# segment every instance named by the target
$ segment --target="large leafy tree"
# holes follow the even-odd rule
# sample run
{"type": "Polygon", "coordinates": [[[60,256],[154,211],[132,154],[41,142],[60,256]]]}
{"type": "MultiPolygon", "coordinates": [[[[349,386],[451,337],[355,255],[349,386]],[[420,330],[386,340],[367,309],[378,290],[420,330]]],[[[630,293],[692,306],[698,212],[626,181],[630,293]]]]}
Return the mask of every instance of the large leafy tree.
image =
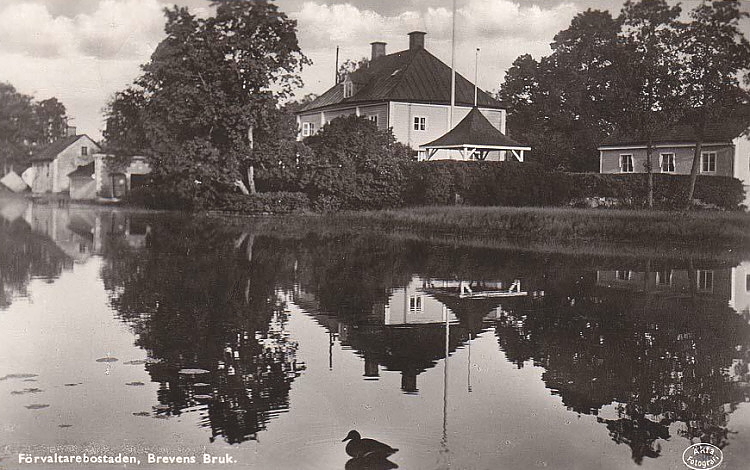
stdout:
{"type": "Polygon", "coordinates": [[[166,37],[159,45],[132,88],[116,96],[109,107],[107,137],[112,136],[115,143],[139,145],[142,137],[158,184],[174,189],[176,198],[188,201],[209,202],[217,193],[245,180],[244,186],[253,183],[252,169],[259,163],[253,149],[257,136],[276,135],[272,127],[278,123],[278,101],[288,96],[301,83],[297,73],[308,61],[300,51],[296,35],[296,22],[290,19],[271,2],[264,0],[228,0],[214,3],[215,15],[200,19],[185,8],[166,9],[166,37]]]}
{"type": "Polygon", "coordinates": [[[749,14],[742,11],[739,0],[704,0],[690,12],[691,20],[682,31],[680,48],[686,59],[683,99],[688,108],[686,119],[692,126],[696,140],[687,200],[688,207],[692,202],[706,130],[709,124],[719,119],[733,118],[742,121],[748,116],[739,116],[748,99],[748,93],[740,86],[740,77],[750,69],[750,45],[740,29],[739,22],[749,14]]]}
{"type": "Polygon", "coordinates": [[[596,147],[603,136],[611,132],[618,116],[613,87],[616,72],[615,61],[620,23],[609,12],[590,9],[575,16],[569,28],[557,34],[551,45],[554,53],[537,61],[527,54],[520,56],[509,70],[497,96],[508,108],[510,133],[530,143],[534,149],[532,157],[554,167],[578,171],[594,170],[597,166],[596,147]]]}
{"type": "Polygon", "coordinates": [[[28,157],[34,148],[43,146],[65,135],[67,122],[65,106],[54,97],[37,103],[31,96],[20,93],[10,83],[0,83],[0,161],[3,167],[3,175],[12,166],[23,167],[28,166],[28,157]]]}
{"type": "Polygon", "coordinates": [[[648,175],[648,205],[653,208],[653,157],[654,141],[658,134],[672,126],[680,119],[684,108],[680,95],[680,78],[683,73],[679,55],[679,30],[681,26],[678,20],[682,9],[678,6],[671,6],[664,0],[643,0],[637,3],[629,0],[624,5],[621,16],[623,24],[617,71],[618,82],[617,89],[624,119],[622,125],[647,143],[645,168],[648,175]]]}

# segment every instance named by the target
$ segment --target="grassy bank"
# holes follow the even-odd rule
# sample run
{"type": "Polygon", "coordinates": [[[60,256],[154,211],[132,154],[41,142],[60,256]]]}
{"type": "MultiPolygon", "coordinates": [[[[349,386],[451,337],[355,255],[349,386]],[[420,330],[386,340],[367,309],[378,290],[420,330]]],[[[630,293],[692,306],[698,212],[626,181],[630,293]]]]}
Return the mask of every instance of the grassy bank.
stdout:
{"type": "MultiPolygon", "coordinates": [[[[687,257],[740,260],[750,258],[750,215],[744,213],[716,212],[694,212],[683,214],[676,212],[549,208],[518,208],[443,206],[380,211],[350,212],[315,215],[252,218],[251,224],[256,232],[294,237],[309,233],[326,236],[340,236],[349,233],[374,233],[441,244],[456,244],[479,247],[570,254],[613,256],[687,257]]],[[[235,217],[236,224],[248,224],[246,217],[235,217]]]]}

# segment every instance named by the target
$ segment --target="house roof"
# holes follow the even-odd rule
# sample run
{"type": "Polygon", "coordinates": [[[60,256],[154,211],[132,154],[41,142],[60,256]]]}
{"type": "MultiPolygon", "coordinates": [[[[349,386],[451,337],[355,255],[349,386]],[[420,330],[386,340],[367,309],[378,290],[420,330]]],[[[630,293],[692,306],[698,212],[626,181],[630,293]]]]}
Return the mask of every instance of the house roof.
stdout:
{"type": "Polygon", "coordinates": [[[93,142],[91,138],[84,134],[65,137],[57,140],[45,147],[35,152],[31,158],[32,161],[45,161],[54,160],[61,152],[80,139],[85,137],[86,138],[93,142]]]}
{"type": "MultiPolygon", "coordinates": [[[[706,143],[729,143],[735,138],[739,136],[747,130],[748,123],[744,118],[730,121],[718,121],[710,123],[702,140],[706,143]]],[[[657,138],[653,140],[652,144],[679,143],[693,143],[697,140],[693,127],[688,124],[679,124],[662,133],[657,138]]],[[[617,132],[606,138],[600,143],[600,147],[637,146],[643,146],[647,145],[647,140],[645,136],[629,132],[617,132]]]]}
{"type": "MultiPolygon", "coordinates": [[[[345,103],[364,103],[388,101],[416,102],[438,104],[450,104],[451,78],[451,68],[421,47],[382,56],[372,61],[369,66],[351,73],[348,79],[355,83],[355,94],[348,98],[344,97],[343,85],[339,83],[305,106],[298,113],[345,103]]],[[[456,105],[472,106],[474,101],[474,85],[457,72],[456,77],[456,105]]],[[[479,107],[492,108],[502,108],[502,104],[479,88],[477,102],[479,107]]]]}
{"type": "Polygon", "coordinates": [[[92,160],[92,162],[86,165],[80,166],[75,170],[69,173],[68,172],[68,177],[86,177],[91,178],[95,171],[95,164],[92,160]]]}
{"type": "Polygon", "coordinates": [[[528,148],[528,146],[512,139],[504,134],[490,123],[488,119],[483,115],[479,109],[474,107],[463,120],[446,134],[431,142],[420,146],[426,148],[451,148],[469,146],[467,147],[488,148],[496,148],[500,147],[511,148],[528,148]]]}

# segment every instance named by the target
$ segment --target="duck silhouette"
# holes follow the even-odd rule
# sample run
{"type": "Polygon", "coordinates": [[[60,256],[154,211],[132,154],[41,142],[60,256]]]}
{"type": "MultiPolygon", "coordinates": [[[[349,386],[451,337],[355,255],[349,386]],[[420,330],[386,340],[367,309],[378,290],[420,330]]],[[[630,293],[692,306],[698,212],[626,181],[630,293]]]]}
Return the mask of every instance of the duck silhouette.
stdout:
{"type": "Polygon", "coordinates": [[[346,437],[341,442],[351,441],[346,444],[346,453],[355,459],[371,459],[375,458],[386,459],[391,455],[397,452],[398,450],[376,440],[367,438],[362,438],[359,432],[355,430],[351,430],[346,437]]]}

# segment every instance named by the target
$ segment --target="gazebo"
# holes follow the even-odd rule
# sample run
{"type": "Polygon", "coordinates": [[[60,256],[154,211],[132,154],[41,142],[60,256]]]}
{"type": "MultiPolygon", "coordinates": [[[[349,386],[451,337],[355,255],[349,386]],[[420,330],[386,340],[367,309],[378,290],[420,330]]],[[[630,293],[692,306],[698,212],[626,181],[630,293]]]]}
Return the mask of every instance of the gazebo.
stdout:
{"type": "Polygon", "coordinates": [[[532,148],[516,141],[507,136],[490,123],[488,119],[480,112],[478,108],[474,107],[461,122],[448,132],[434,141],[419,146],[426,150],[428,161],[440,150],[456,150],[460,152],[462,160],[485,160],[491,151],[510,152],[518,161],[523,162],[525,150],[529,152],[532,148]]]}

